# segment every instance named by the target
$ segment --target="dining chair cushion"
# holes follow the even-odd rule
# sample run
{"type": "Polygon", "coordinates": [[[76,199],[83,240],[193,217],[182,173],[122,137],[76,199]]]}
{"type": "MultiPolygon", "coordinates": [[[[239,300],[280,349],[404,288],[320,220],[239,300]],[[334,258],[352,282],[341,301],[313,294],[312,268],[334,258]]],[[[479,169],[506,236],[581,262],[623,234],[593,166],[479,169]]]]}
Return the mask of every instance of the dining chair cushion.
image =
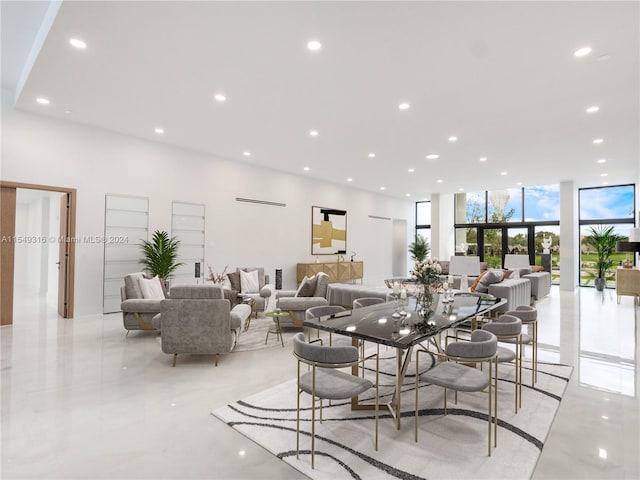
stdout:
{"type": "Polygon", "coordinates": [[[307,343],[305,339],[304,333],[300,332],[294,338],[294,352],[300,357],[307,360],[320,363],[331,364],[339,364],[356,362],[360,356],[357,348],[352,346],[324,346],[317,343],[307,343]]]}
{"type": "Polygon", "coordinates": [[[536,308],[526,305],[520,305],[515,309],[504,313],[515,316],[519,318],[524,322],[532,322],[537,320],[537,312],[536,308]]]}
{"type": "Polygon", "coordinates": [[[497,351],[497,358],[499,363],[506,363],[511,362],[516,359],[516,355],[514,351],[510,349],[503,347],[498,346],[497,351]]]}
{"type": "Polygon", "coordinates": [[[468,358],[482,358],[489,357],[495,354],[497,349],[497,338],[493,333],[483,330],[474,330],[471,335],[470,341],[460,341],[449,344],[445,350],[447,355],[450,356],[468,358]]]}
{"type": "Polygon", "coordinates": [[[482,329],[493,333],[497,336],[515,336],[521,333],[522,329],[522,321],[518,317],[508,314],[503,314],[495,320],[482,326],[482,329]]]}
{"type": "MultiPolygon", "coordinates": [[[[362,378],[336,369],[320,368],[316,368],[315,375],[315,395],[320,398],[335,400],[348,399],[356,396],[364,392],[373,387],[373,382],[362,378]]],[[[300,378],[300,389],[310,395],[312,391],[313,371],[304,373],[300,378]]],[[[329,348],[343,348],[341,347],[326,347],[329,348]]]]}
{"type": "Polygon", "coordinates": [[[344,307],[336,305],[324,305],[308,308],[305,313],[305,320],[311,320],[323,316],[330,315],[346,311],[344,307]]]}
{"type": "Polygon", "coordinates": [[[487,372],[454,362],[449,361],[447,362],[442,362],[426,372],[420,375],[420,380],[439,386],[460,391],[465,391],[470,392],[483,390],[489,386],[489,377],[487,372]]]}

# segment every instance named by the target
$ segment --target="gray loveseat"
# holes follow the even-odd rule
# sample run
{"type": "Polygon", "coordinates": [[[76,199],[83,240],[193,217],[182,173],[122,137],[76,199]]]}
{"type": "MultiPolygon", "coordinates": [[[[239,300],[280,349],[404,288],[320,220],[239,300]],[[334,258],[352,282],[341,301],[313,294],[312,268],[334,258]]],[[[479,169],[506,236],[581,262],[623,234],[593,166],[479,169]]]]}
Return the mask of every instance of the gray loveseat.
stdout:
{"type": "Polygon", "coordinates": [[[124,279],[125,285],[121,287],[121,306],[124,328],[128,330],[155,330],[152,321],[153,317],[160,312],[161,299],[144,299],[139,283],[140,278],[148,279],[152,277],[142,272],[127,274],[124,279]]]}
{"type": "Polygon", "coordinates": [[[280,323],[293,325],[302,328],[305,317],[305,313],[308,308],[317,306],[328,305],[327,295],[329,282],[329,276],[323,272],[316,274],[317,278],[316,286],[315,290],[311,296],[304,296],[300,297],[296,296],[297,290],[286,290],[278,291],[276,296],[277,300],[276,306],[282,310],[289,312],[290,316],[280,318],[280,323]]]}

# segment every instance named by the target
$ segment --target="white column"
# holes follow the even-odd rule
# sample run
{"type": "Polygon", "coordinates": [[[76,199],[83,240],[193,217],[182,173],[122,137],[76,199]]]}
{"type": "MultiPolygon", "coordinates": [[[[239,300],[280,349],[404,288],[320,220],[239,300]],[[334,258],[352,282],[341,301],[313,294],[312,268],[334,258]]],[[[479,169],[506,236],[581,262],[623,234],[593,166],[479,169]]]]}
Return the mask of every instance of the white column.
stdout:
{"type": "Polygon", "coordinates": [[[446,194],[433,194],[431,197],[431,236],[432,240],[431,249],[431,256],[443,260],[449,260],[450,256],[454,255],[455,249],[454,226],[454,196],[446,194]]]}
{"type": "Polygon", "coordinates": [[[578,195],[574,182],[570,181],[565,181],[560,183],[560,290],[573,291],[579,283],[579,270],[578,266],[579,258],[579,236],[580,234],[578,222],[578,195]]]}

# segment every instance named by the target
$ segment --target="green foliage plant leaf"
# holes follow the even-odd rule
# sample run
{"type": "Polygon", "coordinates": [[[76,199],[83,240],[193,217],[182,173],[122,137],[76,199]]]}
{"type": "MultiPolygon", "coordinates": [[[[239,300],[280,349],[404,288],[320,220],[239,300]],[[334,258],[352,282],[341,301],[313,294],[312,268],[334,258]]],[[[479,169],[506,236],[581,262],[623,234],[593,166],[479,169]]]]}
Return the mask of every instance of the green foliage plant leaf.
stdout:
{"type": "Polygon", "coordinates": [[[175,270],[184,263],[176,263],[180,241],[173,237],[170,238],[167,232],[156,230],[154,233],[151,241],[142,240],[140,246],[143,256],[139,263],[143,264],[147,273],[157,276],[164,280],[169,279],[175,270]]]}

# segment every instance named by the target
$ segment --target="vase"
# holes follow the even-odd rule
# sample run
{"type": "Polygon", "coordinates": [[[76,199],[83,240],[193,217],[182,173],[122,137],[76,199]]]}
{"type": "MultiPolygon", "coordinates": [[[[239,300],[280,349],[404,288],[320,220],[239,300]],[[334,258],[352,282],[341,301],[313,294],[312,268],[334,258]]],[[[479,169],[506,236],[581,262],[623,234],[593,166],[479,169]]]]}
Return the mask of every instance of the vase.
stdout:
{"type": "Polygon", "coordinates": [[[419,292],[417,298],[417,308],[418,312],[421,316],[425,316],[429,314],[432,310],[433,300],[434,302],[433,292],[430,284],[422,284],[419,292]]]}

